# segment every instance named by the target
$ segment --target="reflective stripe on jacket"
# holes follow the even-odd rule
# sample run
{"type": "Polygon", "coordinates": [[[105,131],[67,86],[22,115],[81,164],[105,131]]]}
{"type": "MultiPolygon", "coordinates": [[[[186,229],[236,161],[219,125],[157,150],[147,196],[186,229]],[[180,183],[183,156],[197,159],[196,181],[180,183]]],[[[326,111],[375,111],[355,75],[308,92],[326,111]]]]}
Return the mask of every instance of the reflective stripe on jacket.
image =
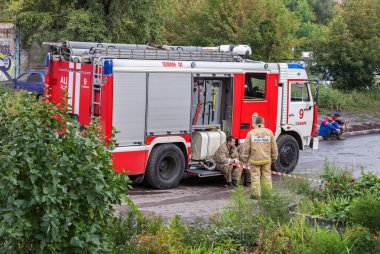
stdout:
{"type": "Polygon", "coordinates": [[[272,131],[259,125],[248,133],[246,139],[244,143],[243,152],[242,158],[244,162],[248,162],[254,165],[264,165],[272,162],[277,160],[278,154],[277,146],[276,141],[274,135],[272,131]]]}

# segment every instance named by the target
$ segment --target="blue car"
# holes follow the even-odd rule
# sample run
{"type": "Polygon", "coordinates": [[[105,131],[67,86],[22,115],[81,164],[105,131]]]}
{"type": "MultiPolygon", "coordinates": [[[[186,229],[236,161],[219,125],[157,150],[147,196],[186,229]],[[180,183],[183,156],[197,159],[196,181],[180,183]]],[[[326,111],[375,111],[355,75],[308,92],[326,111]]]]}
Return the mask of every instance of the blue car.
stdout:
{"type": "Polygon", "coordinates": [[[14,83],[14,88],[16,89],[20,89],[28,91],[37,93],[37,96],[42,96],[43,94],[44,88],[44,84],[46,71],[44,70],[33,70],[35,71],[31,71],[24,73],[17,78],[14,83]]]}

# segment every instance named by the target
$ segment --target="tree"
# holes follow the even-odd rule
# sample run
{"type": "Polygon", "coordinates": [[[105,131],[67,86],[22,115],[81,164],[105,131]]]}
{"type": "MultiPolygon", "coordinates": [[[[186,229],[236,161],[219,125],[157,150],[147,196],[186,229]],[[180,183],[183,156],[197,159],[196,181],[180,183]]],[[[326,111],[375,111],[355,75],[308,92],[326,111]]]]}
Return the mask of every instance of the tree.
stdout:
{"type": "Polygon", "coordinates": [[[285,7],[283,1],[247,0],[238,1],[230,0],[223,0],[193,1],[187,4],[182,0],[169,0],[171,6],[175,8],[163,11],[166,18],[166,28],[171,28],[174,30],[167,32],[171,35],[168,38],[169,43],[176,43],[178,37],[180,42],[192,45],[208,46],[226,44],[247,44],[251,45],[253,52],[253,58],[259,60],[272,60],[292,57],[292,48],[298,43],[295,34],[299,23],[292,13],[285,7]],[[176,19],[173,13],[173,9],[180,11],[176,19]]]}
{"type": "Polygon", "coordinates": [[[333,19],[329,26],[329,30],[321,37],[316,40],[314,54],[315,60],[322,70],[329,72],[335,80],[334,85],[339,88],[347,90],[368,88],[372,87],[374,80],[374,75],[380,71],[380,22],[379,18],[380,10],[380,1],[366,0],[359,1],[351,0],[346,0],[341,7],[339,15],[333,19]]]}
{"type": "Polygon", "coordinates": [[[301,54],[302,51],[310,51],[312,48],[312,42],[311,38],[319,31],[320,26],[315,23],[316,18],[314,13],[312,9],[307,0],[287,0],[286,6],[289,10],[293,12],[300,22],[300,24],[296,31],[296,35],[299,40],[299,42],[295,50],[297,54],[301,54]]]}
{"type": "Polygon", "coordinates": [[[13,7],[13,15],[17,12],[16,22],[20,27],[25,40],[29,45],[33,42],[70,40],[112,42],[135,43],[146,43],[152,41],[161,41],[160,35],[162,28],[162,23],[158,14],[159,0],[79,0],[54,0],[50,1],[38,0],[16,0],[5,5],[9,8],[13,7]]]}

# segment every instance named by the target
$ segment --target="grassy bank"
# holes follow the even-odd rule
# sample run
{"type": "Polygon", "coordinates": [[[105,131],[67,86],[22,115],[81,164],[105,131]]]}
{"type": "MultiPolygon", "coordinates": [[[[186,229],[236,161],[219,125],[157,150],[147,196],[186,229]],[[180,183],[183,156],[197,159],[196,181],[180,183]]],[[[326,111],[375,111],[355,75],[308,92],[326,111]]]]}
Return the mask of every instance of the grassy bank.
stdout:
{"type": "Polygon", "coordinates": [[[344,111],[354,113],[366,113],[377,112],[380,105],[380,90],[378,89],[369,90],[364,92],[360,92],[356,91],[345,92],[335,89],[328,87],[320,87],[319,92],[319,99],[318,103],[320,108],[322,112],[335,111],[344,111]]]}
{"type": "Polygon", "coordinates": [[[324,184],[320,186],[311,186],[308,182],[290,179],[285,182],[286,190],[303,197],[296,210],[305,214],[329,215],[331,219],[337,219],[346,223],[344,228],[339,230],[332,226],[321,226],[310,222],[307,216],[289,213],[289,195],[284,196],[281,192],[266,192],[262,199],[258,201],[251,200],[247,191],[240,187],[233,191],[229,204],[220,215],[205,219],[198,219],[194,221],[184,221],[177,217],[172,218],[167,225],[158,217],[143,217],[138,211],[136,207],[115,220],[115,224],[111,227],[116,238],[114,253],[234,253],[324,253],[380,253],[380,242],[378,238],[379,228],[378,214],[380,203],[378,196],[380,192],[380,178],[370,174],[365,175],[357,180],[352,179],[346,172],[327,164],[322,179],[324,184]],[[349,204],[343,202],[347,199],[349,204]]]}

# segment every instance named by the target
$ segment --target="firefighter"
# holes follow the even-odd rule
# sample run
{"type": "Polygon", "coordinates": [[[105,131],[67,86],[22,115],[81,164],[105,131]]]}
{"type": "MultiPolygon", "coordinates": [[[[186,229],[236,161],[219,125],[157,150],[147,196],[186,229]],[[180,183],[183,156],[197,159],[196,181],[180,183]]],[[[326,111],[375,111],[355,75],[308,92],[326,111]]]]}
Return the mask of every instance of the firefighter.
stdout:
{"type": "Polygon", "coordinates": [[[261,197],[261,176],[263,179],[262,184],[266,189],[270,190],[272,189],[271,170],[271,163],[277,161],[278,153],[276,141],[274,135],[272,131],[264,127],[264,118],[258,116],[256,119],[256,123],[255,128],[248,133],[246,139],[244,143],[242,159],[250,164],[251,176],[251,184],[252,194],[254,194],[250,197],[256,199],[261,197]]]}
{"type": "Polygon", "coordinates": [[[217,170],[223,173],[227,183],[227,187],[232,188],[236,187],[241,176],[241,171],[240,167],[235,166],[231,164],[238,164],[239,162],[238,157],[238,153],[236,147],[236,140],[233,136],[228,136],[226,142],[221,145],[217,150],[214,157],[216,164],[217,170]]]}
{"type": "Polygon", "coordinates": [[[321,123],[319,131],[319,135],[323,137],[324,140],[326,140],[330,138],[331,137],[335,137],[338,139],[343,139],[340,137],[341,133],[340,128],[338,124],[336,124],[331,114],[330,113],[326,115],[326,117],[321,123]]]}
{"type": "MultiPolygon", "coordinates": [[[[241,177],[241,181],[242,185],[247,186],[245,187],[250,187],[251,185],[251,174],[249,169],[245,168],[243,169],[242,170],[241,177]]],[[[242,161],[243,149],[244,144],[240,144],[237,149],[237,151],[239,156],[239,160],[242,161]]]]}

